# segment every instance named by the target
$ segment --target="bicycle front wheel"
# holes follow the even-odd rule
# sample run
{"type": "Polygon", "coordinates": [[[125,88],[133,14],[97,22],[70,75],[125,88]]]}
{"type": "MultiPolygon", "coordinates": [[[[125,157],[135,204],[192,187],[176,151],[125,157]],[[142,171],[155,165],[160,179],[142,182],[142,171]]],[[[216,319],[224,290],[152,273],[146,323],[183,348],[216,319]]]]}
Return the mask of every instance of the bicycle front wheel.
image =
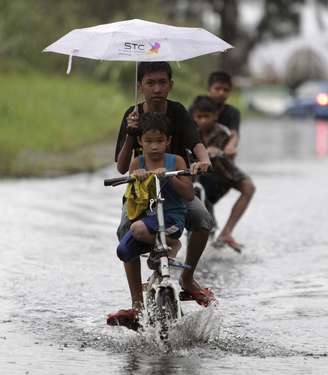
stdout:
{"type": "Polygon", "coordinates": [[[161,339],[166,340],[168,337],[168,331],[170,326],[178,317],[178,302],[176,301],[173,289],[169,287],[166,287],[159,290],[156,302],[157,307],[158,319],[160,326],[160,335],[161,339]]]}

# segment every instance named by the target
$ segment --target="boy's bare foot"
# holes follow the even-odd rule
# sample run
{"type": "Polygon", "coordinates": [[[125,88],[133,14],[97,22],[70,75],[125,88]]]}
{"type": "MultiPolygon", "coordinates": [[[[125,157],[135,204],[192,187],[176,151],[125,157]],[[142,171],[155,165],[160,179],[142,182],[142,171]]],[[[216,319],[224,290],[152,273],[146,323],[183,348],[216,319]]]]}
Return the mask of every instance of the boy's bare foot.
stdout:
{"type": "Polygon", "coordinates": [[[169,250],[168,255],[171,258],[176,258],[177,254],[181,247],[182,246],[180,240],[176,239],[171,239],[167,241],[168,245],[171,249],[169,250]]]}
{"type": "Polygon", "coordinates": [[[217,302],[213,292],[208,288],[201,288],[199,284],[194,279],[190,280],[185,280],[187,279],[180,278],[179,282],[183,292],[180,292],[180,300],[194,300],[200,305],[207,308],[211,304],[217,302]]]}
{"type": "Polygon", "coordinates": [[[197,291],[202,289],[198,282],[196,280],[192,279],[188,279],[181,277],[180,276],[179,283],[182,289],[190,291],[197,291]]]}
{"type": "Polygon", "coordinates": [[[212,245],[216,248],[220,248],[226,245],[230,247],[234,250],[239,253],[241,253],[241,249],[245,246],[235,241],[231,235],[223,235],[221,234],[216,240],[212,245]]]}

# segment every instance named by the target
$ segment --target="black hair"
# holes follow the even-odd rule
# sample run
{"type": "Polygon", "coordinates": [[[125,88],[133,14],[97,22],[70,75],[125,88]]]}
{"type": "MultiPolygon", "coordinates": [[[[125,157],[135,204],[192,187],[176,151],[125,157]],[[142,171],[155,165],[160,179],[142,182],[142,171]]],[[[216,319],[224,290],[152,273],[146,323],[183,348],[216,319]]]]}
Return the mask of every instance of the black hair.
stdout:
{"type": "Polygon", "coordinates": [[[166,135],[168,138],[170,134],[169,131],[169,127],[170,121],[167,116],[163,113],[157,112],[148,112],[141,115],[139,123],[139,135],[140,137],[148,131],[153,130],[157,130],[161,133],[166,135]]]}
{"type": "Polygon", "coordinates": [[[194,100],[192,104],[190,109],[190,113],[192,114],[196,111],[205,112],[215,113],[218,109],[218,105],[217,104],[211,97],[207,96],[197,96],[194,100]]]}
{"type": "Polygon", "coordinates": [[[231,77],[228,73],[221,71],[216,71],[211,73],[208,79],[208,87],[210,87],[217,82],[229,85],[231,88],[232,86],[232,81],[231,77]]]}
{"type": "Polygon", "coordinates": [[[169,81],[170,80],[172,79],[172,71],[171,67],[169,63],[165,61],[157,61],[155,62],[141,62],[138,64],[137,75],[137,79],[139,83],[141,82],[145,74],[157,72],[163,72],[167,73],[169,81]]]}

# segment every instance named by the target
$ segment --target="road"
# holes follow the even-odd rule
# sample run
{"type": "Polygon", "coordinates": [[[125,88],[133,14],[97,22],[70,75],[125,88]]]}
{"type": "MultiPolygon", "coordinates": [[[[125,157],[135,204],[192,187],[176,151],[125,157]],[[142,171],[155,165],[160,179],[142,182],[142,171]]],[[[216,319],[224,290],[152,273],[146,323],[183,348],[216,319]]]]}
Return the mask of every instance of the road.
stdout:
{"type": "MultiPolygon", "coordinates": [[[[316,130],[311,122],[294,122],[281,120],[253,120],[244,123],[238,164],[254,179],[257,191],[251,206],[235,231],[236,238],[246,246],[241,256],[228,249],[218,251],[208,246],[199,266],[197,276],[202,284],[212,287],[221,300],[218,308],[200,309],[192,301],[184,304],[185,318],[172,333],[172,351],[168,353],[161,347],[153,330],[140,335],[123,328],[112,328],[104,325],[107,312],[129,307],[129,294],[121,263],[115,255],[116,244],[115,231],[119,219],[122,188],[112,189],[103,187],[103,178],[116,175],[113,166],[93,174],[83,174],[53,179],[35,179],[5,180],[0,182],[0,301],[1,305],[0,328],[0,366],[2,374],[183,374],[326,374],[328,363],[327,339],[328,335],[328,212],[327,208],[328,192],[327,156],[318,157],[315,152],[316,130]]],[[[219,223],[223,223],[238,194],[231,192],[215,207],[219,223]]],[[[179,257],[183,259],[183,249],[179,257]]]]}

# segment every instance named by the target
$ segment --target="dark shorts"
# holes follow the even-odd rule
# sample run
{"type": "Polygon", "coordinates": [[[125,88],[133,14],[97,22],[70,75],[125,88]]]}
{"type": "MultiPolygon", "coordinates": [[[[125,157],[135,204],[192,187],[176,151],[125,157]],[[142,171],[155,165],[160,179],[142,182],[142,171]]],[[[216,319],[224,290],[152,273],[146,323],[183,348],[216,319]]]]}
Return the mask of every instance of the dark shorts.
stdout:
{"type": "Polygon", "coordinates": [[[241,182],[250,178],[243,171],[233,164],[232,163],[223,171],[219,169],[215,169],[214,172],[199,177],[199,181],[204,187],[208,201],[213,204],[223,197],[231,188],[238,189],[240,186],[241,182]]]}
{"type": "MultiPolygon", "coordinates": [[[[117,254],[120,260],[126,263],[138,257],[142,254],[149,252],[152,246],[144,242],[136,240],[133,236],[130,229],[122,238],[117,248],[117,254]]],[[[182,225],[177,224],[173,216],[168,215],[164,215],[164,218],[166,230],[166,234],[170,237],[174,239],[178,239],[181,235],[184,229],[182,225]]],[[[155,233],[158,229],[158,223],[156,215],[152,215],[150,216],[146,216],[140,219],[143,221],[150,233],[155,233]]]]}
{"type": "MultiPolygon", "coordinates": [[[[207,210],[203,203],[202,203],[197,196],[193,200],[186,203],[187,209],[185,224],[186,229],[192,231],[196,231],[203,230],[210,231],[214,225],[213,218],[207,210]]],[[[127,217],[126,212],[126,207],[124,204],[123,206],[120,224],[117,230],[117,236],[119,240],[121,240],[130,227],[131,223],[127,217]]]]}
{"type": "MultiPolygon", "coordinates": [[[[184,227],[184,225],[177,223],[177,221],[174,216],[164,214],[164,218],[166,233],[169,236],[175,239],[178,239],[181,235],[183,231],[184,227]]],[[[155,215],[150,215],[142,218],[139,220],[142,220],[146,226],[150,233],[154,234],[158,229],[158,223],[157,216],[155,215]]]]}

